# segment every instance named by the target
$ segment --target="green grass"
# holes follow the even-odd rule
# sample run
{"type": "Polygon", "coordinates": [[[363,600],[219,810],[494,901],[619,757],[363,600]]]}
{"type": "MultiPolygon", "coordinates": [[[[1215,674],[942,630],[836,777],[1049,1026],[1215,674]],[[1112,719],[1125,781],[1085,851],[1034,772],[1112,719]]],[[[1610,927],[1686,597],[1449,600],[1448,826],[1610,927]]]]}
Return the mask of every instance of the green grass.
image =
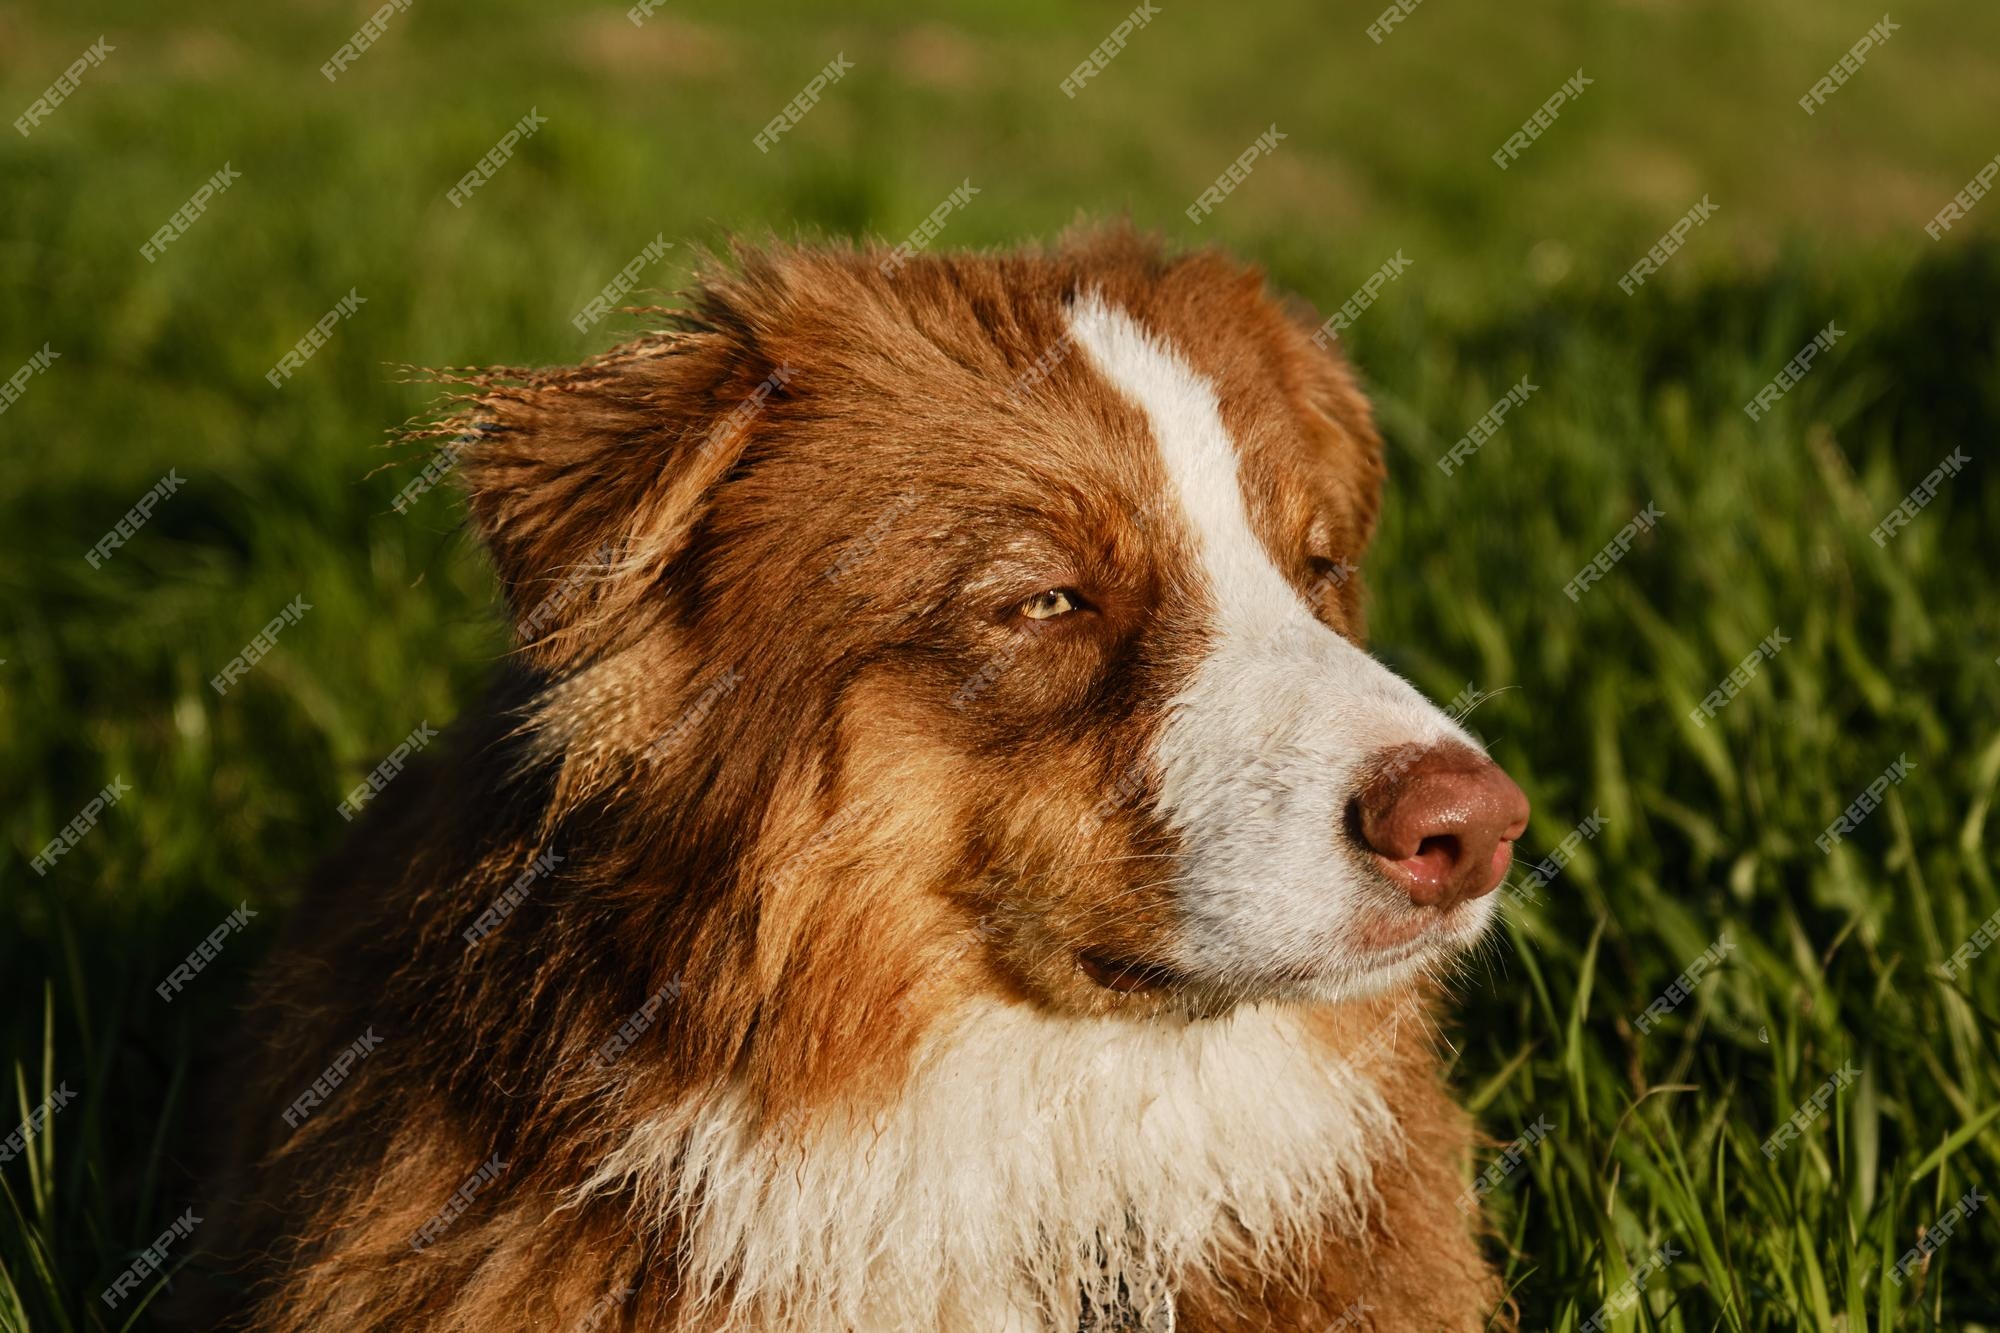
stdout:
{"type": "Polygon", "coordinates": [[[0,110],[16,116],[101,32],[116,49],[31,137],[0,134],[0,378],[46,343],[61,356],[0,418],[0,821],[0,1056],[9,1130],[57,1084],[76,1096],[0,1175],[0,1328],[122,1328],[97,1296],[190,1198],[191,1092],[299,875],[340,838],[339,796],[420,720],[450,720],[507,645],[492,586],[445,487],[398,516],[388,502],[418,464],[378,445],[429,400],[396,366],[571,360],[607,345],[628,320],[579,336],[568,318],[655,234],[678,246],[648,279],[671,287],[698,246],[734,233],[904,235],[963,178],[982,189],[941,243],[991,246],[1050,236],[1084,210],[1231,247],[1330,311],[1398,249],[1413,263],[1348,335],[1390,436],[1395,483],[1370,572],[1377,649],[1436,698],[1499,690],[1469,719],[1535,799],[1530,860],[1595,812],[1606,824],[1466,979],[1454,1072],[1495,1141],[1553,1126],[1489,1199],[1528,1328],[1576,1329],[1662,1244],[1680,1250],[1616,1329],[2000,1328],[2000,1218],[1982,1208],[1905,1287],[1887,1280],[1900,1254],[1968,1188],[2000,1186],[2000,950],[1949,980],[1937,968],[2000,904],[1989,815],[2000,770],[2000,488],[1987,455],[2000,422],[2000,202],[1933,244],[1922,225],[1991,156],[2000,11],[1968,0],[1895,15],[1904,26],[1810,119],[1793,103],[1881,13],[1852,3],[1554,3],[1538,12],[1428,0],[1379,47],[1362,34],[1375,6],[1166,6],[1074,101],[1056,85],[1127,9],[983,3],[917,20],[886,0],[722,18],[661,10],[640,30],[611,8],[418,2],[335,84],[316,73],[369,8],[213,6],[203,27],[136,4],[1,15],[0,110]],[[1705,192],[1720,209],[1657,279],[1627,298],[1615,278],[1705,192]],[[1596,81],[1504,175],[1487,157],[1578,66],[1596,81]],[[856,67],[768,156],[750,138],[837,51],[856,67]],[[1829,320],[1847,335],[1762,422],[1740,407],[1829,320]],[[1271,122],[1288,136],[1198,230],[1181,211],[1271,122]],[[224,698],[205,682],[296,594],[314,609],[224,698]],[[549,123],[461,210],[444,193],[532,105],[549,123]],[[263,373],[350,287],[368,302],[281,391],[263,373]],[[226,159],[243,177],[152,265],[138,247],[226,159]],[[1432,462],[1523,375],[1539,389],[1459,474],[1432,462]],[[152,987],[240,902],[260,913],[171,1004],[152,987]],[[1973,461],[1885,548],[1869,530],[1956,445],[1973,461]],[[82,554],[171,467],[186,483],[101,570],[82,554]],[[28,860],[114,776],[133,789],[43,878],[28,860]],[[1562,587],[1649,500],[1666,517],[1575,604],[1562,587]],[[1775,627],[1791,641],[1706,728],[1687,712],[1775,627]],[[1915,769],[1831,856],[1813,840],[1899,755],[1915,769]],[[1726,934],[1728,960],[1648,1034],[1634,1021],[1695,955],[1726,934]],[[1759,1144],[1845,1062],[1861,1075],[1774,1161],[1759,1144]]]}

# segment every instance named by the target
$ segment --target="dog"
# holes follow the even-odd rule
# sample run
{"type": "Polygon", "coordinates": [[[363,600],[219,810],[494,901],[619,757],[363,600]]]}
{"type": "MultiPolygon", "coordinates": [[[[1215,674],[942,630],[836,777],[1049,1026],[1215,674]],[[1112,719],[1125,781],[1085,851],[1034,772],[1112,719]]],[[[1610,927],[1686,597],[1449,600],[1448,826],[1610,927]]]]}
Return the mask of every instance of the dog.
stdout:
{"type": "Polygon", "coordinates": [[[218,1194],[248,1296],[241,1322],[257,1329],[1476,1330],[1510,1319],[1467,1190],[1474,1131],[1444,1085],[1433,1043],[1443,976],[1487,928],[1528,803],[1464,728],[1366,653],[1360,560],[1376,522],[1385,465],[1370,410],[1343,358],[1252,270],[1113,226],[1020,254],[907,256],[868,246],[753,246],[709,267],[665,324],[577,367],[461,374],[439,437],[509,602],[521,642],[479,706],[366,793],[350,841],[318,871],[252,994],[218,1194]]]}

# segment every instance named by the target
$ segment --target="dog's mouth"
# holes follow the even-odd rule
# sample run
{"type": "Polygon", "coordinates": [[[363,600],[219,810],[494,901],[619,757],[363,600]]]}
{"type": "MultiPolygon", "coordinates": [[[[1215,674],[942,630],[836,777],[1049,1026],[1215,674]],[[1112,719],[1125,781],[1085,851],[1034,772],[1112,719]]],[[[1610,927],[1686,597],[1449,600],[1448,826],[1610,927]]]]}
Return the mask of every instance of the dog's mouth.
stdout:
{"type": "Polygon", "coordinates": [[[1164,991],[1185,985],[1187,980],[1183,975],[1165,966],[1141,960],[1123,959],[1095,951],[1086,951],[1078,955],[1079,966],[1086,976],[1097,985],[1117,993],[1126,994],[1164,991]]]}
{"type": "MultiPolygon", "coordinates": [[[[1153,997],[1178,1003],[1212,1002],[1217,996],[1216,984],[1156,962],[1099,949],[1084,949],[1075,954],[1077,969],[1096,987],[1120,996],[1153,997]]],[[[1354,970],[1361,980],[1404,975],[1408,967],[1422,957],[1456,952],[1448,920],[1419,920],[1414,927],[1398,922],[1389,929],[1365,933],[1354,970]]],[[[1260,974],[1250,986],[1277,995],[1308,994],[1331,979],[1322,969],[1309,963],[1260,974]]]]}

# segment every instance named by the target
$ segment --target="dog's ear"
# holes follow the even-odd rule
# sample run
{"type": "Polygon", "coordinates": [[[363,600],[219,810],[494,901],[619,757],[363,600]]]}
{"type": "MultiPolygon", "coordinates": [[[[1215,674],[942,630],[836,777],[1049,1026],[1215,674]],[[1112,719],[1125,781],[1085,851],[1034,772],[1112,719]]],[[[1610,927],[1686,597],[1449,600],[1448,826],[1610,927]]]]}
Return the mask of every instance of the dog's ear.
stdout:
{"type": "Polygon", "coordinates": [[[1362,523],[1361,542],[1372,539],[1385,472],[1382,442],[1371,407],[1348,360],[1339,349],[1329,327],[1311,301],[1294,292],[1274,293],[1274,300],[1289,325],[1285,344],[1301,369],[1302,403],[1310,434],[1341,463],[1341,472],[1356,481],[1356,517],[1362,523]]]}
{"type": "MultiPolygon", "coordinates": [[[[1349,531],[1343,534],[1352,550],[1344,555],[1357,562],[1374,536],[1386,473],[1383,444],[1372,409],[1352,367],[1314,306],[1300,295],[1285,293],[1275,295],[1274,303],[1282,315],[1281,354],[1288,367],[1287,379],[1294,387],[1294,409],[1310,447],[1331,462],[1349,531]]],[[[1361,588],[1357,579],[1342,584],[1342,601],[1352,625],[1361,625],[1361,588]]]]}
{"type": "Polygon", "coordinates": [[[448,375],[464,387],[456,414],[420,433],[450,436],[474,526],[489,551],[508,597],[521,650],[547,667],[598,653],[650,623],[663,609],[655,591],[703,515],[705,499],[787,395],[790,367],[768,364],[741,331],[690,320],[685,328],[643,336],[578,366],[543,370],[505,368],[448,375]]]}
{"type": "Polygon", "coordinates": [[[1335,347],[1321,345],[1316,334],[1306,339],[1302,352],[1305,367],[1304,394],[1307,419],[1321,448],[1338,462],[1338,471],[1350,488],[1349,499],[1359,550],[1371,543],[1379,515],[1382,489],[1386,476],[1383,442],[1376,424],[1373,410],[1348,359],[1335,347]]]}

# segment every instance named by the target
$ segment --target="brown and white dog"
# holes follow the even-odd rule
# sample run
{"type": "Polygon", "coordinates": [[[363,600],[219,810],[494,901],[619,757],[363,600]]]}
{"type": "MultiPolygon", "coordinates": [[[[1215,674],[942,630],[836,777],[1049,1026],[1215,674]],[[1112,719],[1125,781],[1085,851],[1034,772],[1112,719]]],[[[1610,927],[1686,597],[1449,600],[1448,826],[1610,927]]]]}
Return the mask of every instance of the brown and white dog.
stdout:
{"type": "Polygon", "coordinates": [[[1435,978],[1485,931],[1527,803],[1459,726],[1364,651],[1359,577],[1383,473],[1378,436],[1348,370],[1242,267],[1112,230],[1084,233],[1045,253],[887,260],[881,250],[763,249],[707,276],[674,324],[576,368],[473,375],[454,432],[471,511],[524,631],[517,663],[475,715],[381,792],[346,849],[322,869],[257,990],[225,1186],[261,1329],[1483,1329],[1503,1301],[1464,1199],[1472,1131],[1443,1088],[1430,1035],[1435,978]]]}

